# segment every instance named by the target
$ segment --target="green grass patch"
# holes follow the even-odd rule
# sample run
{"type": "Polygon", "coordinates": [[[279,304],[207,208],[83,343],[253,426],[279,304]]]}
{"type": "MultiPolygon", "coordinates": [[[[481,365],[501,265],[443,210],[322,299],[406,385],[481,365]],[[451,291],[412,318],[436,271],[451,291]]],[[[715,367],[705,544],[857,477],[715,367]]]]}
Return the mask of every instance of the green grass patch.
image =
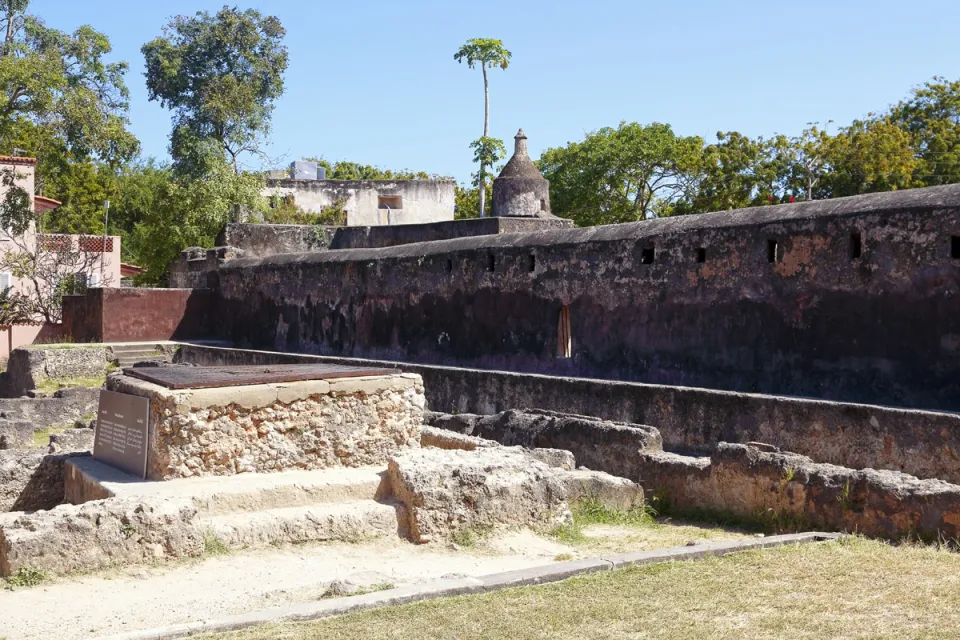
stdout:
{"type": "Polygon", "coordinates": [[[67,388],[80,387],[97,388],[103,386],[106,380],[106,372],[103,375],[95,376],[60,379],[47,379],[37,383],[36,390],[49,395],[61,389],[67,388]]]}
{"type": "Polygon", "coordinates": [[[795,545],[686,562],[663,563],[621,570],[599,572],[548,585],[532,586],[376,609],[310,622],[294,622],[206,636],[207,640],[314,640],[320,638],[389,638],[393,640],[513,640],[519,638],[590,638],[594,640],[618,640],[624,638],[657,638],[661,640],[768,640],[775,637],[793,640],[849,639],[954,638],[960,628],[960,590],[955,589],[960,571],[960,554],[920,545],[893,545],[857,538],[835,543],[795,545]]]}
{"type": "Polygon", "coordinates": [[[624,526],[648,526],[656,524],[656,513],[645,503],[638,504],[628,509],[618,509],[605,505],[596,497],[588,496],[578,500],[571,505],[573,517],[572,523],[559,525],[548,531],[549,535],[559,541],[568,544],[579,544],[585,542],[587,538],[584,534],[584,529],[589,526],[598,524],[624,526]]]}
{"type": "Polygon", "coordinates": [[[43,448],[49,445],[50,435],[62,433],[71,427],[68,425],[60,425],[58,426],[52,426],[34,431],[33,436],[33,448],[43,448]]]}
{"type": "Polygon", "coordinates": [[[15,574],[6,579],[7,585],[7,589],[11,590],[17,588],[26,588],[38,586],[48,579],[48,575],[46,571],[36,568],[20,567],[15,574]]]}
{"type": "Polygon", "coordinates": [[[221,556],[230,554],[232,549],[221,539],[212,532],[206,531],[204,538],[204,556],[221,556]]]}

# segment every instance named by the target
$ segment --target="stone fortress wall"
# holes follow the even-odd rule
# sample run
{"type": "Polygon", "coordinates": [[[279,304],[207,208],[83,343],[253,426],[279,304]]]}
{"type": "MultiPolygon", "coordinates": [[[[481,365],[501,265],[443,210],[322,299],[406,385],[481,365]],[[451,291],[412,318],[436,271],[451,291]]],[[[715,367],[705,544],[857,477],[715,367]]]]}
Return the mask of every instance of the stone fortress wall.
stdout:
{"type": "Polygon", "coordinates": [[[228,260],[217,265],[218,307],[214,334],[240,345],[283,351],[693,386],[936,409],[960,408],[956,372],[960,364],[960,185],[587,228],[498,234],[376,248],[345,249],[228,260]],[[570,341],[559,339],[566,320],[570,341]]]}

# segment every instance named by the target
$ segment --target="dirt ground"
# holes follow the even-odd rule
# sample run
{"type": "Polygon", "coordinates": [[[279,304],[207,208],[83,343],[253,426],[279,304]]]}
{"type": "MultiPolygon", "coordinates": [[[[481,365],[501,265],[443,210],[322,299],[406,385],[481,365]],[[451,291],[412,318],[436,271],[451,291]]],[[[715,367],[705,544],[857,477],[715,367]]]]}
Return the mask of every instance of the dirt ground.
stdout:
{"type": "Polygon", "coordinates": [[[63,578],[31,588],[0,590],[0,609],[3,613],[0,640],[63,638],[64,629],[71,629],[70,638],[92,638],[194,621],[215,619],[229,615],[320,599],[326,594],[332,581],[360,575],[383,588],[434,580],[446,576],[477,576],[609,552],[623,552],[684,545],[687,541],[739,538],[744,534],[713,528],[667,524],[650,524],[636,527],[597,525],[586,528],[582,540],[571,544],[524,529],[500,532],[469,547],[416,545],[396,539],[379,540],[357,544],[341,543],[315,544],[247,551],[176,564],[118,569],[95,574],[63,578]]]}

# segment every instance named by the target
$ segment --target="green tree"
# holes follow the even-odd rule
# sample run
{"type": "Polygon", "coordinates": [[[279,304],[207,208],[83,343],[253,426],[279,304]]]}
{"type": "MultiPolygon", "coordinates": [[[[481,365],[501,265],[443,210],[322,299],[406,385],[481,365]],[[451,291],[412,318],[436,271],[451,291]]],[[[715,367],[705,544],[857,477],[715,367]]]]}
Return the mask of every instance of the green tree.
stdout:
{"type": "Polygon", "coordinates": [[[677,203],[692,196],[703,160],[703,140],[698,137],[683,137],[675,135],[669,125],[656,123],[644,126],[636,123],[621,123],[618,128],[604,128],[587,135],[583,141],[571,143],[565,147],[548,149],[539,159],[539,167],[551,184],[551,204],[555,214],[574,219],[579,226],[625,222],[670,214],[677,203]]]}
{"type": "Polygon", "coordinates": [[[480,217],[479,190],[478,186],[473,186],[465,187],[460,185],[456,185],[455,190],[455,220],[480,217]]]}
{"type": "Polygon", "coordinates": [[[131,205],[146,206],[129,237],[131,253],[137,263],[148,270],[137,279],[144,284],[164,284],[170,265],[184,248],[195,246],[206,247],[213,246],[216,235],[227,222],[236,220],[238,209],[252,210],[262,215],[265,208],[265,199],[260,195],[265,183],[261,175],[250,173],[236,174],[227,164],[222,163],[202,179],[180,176],[175,173],[167,180],[160,180],[159,170],[153,169],[140,177],[138,187],[141,191],[132,198],[131,205]]]}
{"type": "Polygon", "coordinates": [[[901,102],[892,109],[889,118],[890,122],[908,132],[911,137],[911,145],[919,160],[915,169],[912,182],[913,186],[930,186],[960,182],[960,81],[949,81],[942,77],[935,77],[930,81],[913,90],[911,96],[901,102]]]}
{"type": "Polygon", "coordinates": [[[696,213],[734,209],[769,203],[768,199],[775,189],[780,173],[778,166],[776,149],[778,141],[761,138],[751,139],[738,132],[717,132],[717,142],[706,146],[703,151],[690,199],[678,201],[673,213],[696,213]]]}
{"type": "Polygon", "coordinates": [[[177,16],[162,30],[164,34],[141,47],[146,63],[146,75],[149,98],[174,111],[170,150],[178,172],[198,177],[217,171],[216,163],[225,158],[236,174],[240,173],[239,157],[245,153],[260,155],[262,141],[269,132],[274,103],[284,91],[283,75],[287,66],[288,52],[282,41],[286,32],[277,17],[261,15],[258,11],[225,7],[214,15],[200,11],[194,16],[177,16]]]}
{"type": "Polygon", "coordinates": [[[332,180],[423,180],[436,179],[439,177],[422,171],[414,171],[406,169],[395,171],[348,161],[339,161],[332,163],[322,158],[311,158],[310,160],[318,162],[318,164],[326,169],[326,178],[332,180]]]}
{"type": "Polygon", "coordinates": [[[104,60],[112,50],[108,37],[89,26],[83,26],[70,34],[47,27],[40,18],[28,13],[29,0],[0,0],[0,31],[4,38],[0,56],[0,144],[8,154],[16,147],[39,158],[37,185],[41,189],[69,162],[97,159],[111,166],[116,166],[134,156],[140,144],[127,129],[128,93],[123,78],[128,68],[125,62],[109,63],[104,60]]]}
{"type": "Polygon", "coordinates": [[[830,168],[823,177],[820,197],[837,197],[908,188],[913,186],[914,174],[922,164],[922,159],[918,158],[912,145],[911,134],[885,118],[871,118],[863,121],[856,121],[843,129],[829,141],[825,154],[830,168]]]}
{"type": "MultiPolygon", "coordinates": [[[[478,64],[481,68],[484,85],[484,124],[482,137],[470,145],[476,150],[475,159],[480,162],[478,174],[480,217],[485,216],[486,188],[486,162],[490,155],[491,148],[490,141],[495,139],[489,138],[489,89],[487,69],[497,67],[506,70],[512,56],[511,52],[504,47],[501,40],[481,38],[474,38],[468,40],[454,55],[454,59],[458,62],[466,61],[468,67],[472,69],[478,64]],[[474,146],[480,144],[480,149],[474,146]]],[[[503,141],[498,141],[502,149],[503,141]]]]}

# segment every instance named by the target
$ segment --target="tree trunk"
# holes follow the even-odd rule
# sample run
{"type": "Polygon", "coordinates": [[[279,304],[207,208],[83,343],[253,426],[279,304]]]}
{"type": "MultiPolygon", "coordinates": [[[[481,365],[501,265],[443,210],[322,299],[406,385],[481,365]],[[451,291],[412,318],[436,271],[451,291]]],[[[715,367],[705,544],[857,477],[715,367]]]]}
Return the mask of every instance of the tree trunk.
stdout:
{"type": "MultiPolygon", "coordinates": [[[[483,137],[486,138],[489,132],[489,97],[487,72],[485,63],[481,65],[484,83],[485,107],[483,137]]],[[[485,209],[486,190],[485,187],[485,166],[482,158],[479,169],[479,184],[480,216],[481,218],[486,216],[485,209]]]]}
{"type": "Polygon", "coordinates": [[[11,49],[15,36],[15,12],[11,7],[7,14],[7,29],[5,38],[3,55],[6,56],[10,54],[11,49]]]}

